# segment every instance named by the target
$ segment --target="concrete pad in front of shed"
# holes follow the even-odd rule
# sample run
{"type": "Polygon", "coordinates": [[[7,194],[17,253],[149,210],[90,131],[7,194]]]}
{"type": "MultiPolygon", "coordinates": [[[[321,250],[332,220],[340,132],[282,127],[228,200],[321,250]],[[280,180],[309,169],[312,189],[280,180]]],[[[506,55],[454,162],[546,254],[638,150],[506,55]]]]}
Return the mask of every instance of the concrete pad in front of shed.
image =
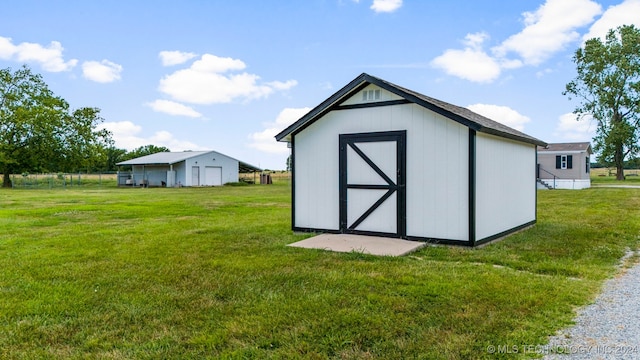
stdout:
{"type": "Polygon", "coordinates": [[[344,234],[323,234],[294,243],[287,246],[315,249],[320,249],[338,252],[360,252],[366,254],[386,256],[400,256],[405,255],[426,246],[427,243],[391,238],[344,234]]]}

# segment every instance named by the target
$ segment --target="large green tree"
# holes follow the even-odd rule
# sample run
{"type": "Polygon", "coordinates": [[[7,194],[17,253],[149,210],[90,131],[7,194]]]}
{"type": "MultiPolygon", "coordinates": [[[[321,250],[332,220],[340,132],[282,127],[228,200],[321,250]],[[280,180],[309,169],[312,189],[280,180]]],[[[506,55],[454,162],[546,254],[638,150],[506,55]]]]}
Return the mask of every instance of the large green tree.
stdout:
{"type": "Polygon", "coordinates": [[[70,110],[69,105],[63,98],[55,96],[39,74],[34,74],[26,65],[14,72],[10,68],[0,69],[0,171],[3,175],[3,187],[11,187],[10,174],[20,172],[59,171],[69,171],[87,168],[93,163],[103,161],[105,156],[104,151],[111,142],[110,132],[96,128],[102,121],[99,109],[90,107],[70,110]]]}
{"type": "Polygon", "coordinates": [[[113,171],[117,170],[117,163],[126,160],[125,156],[126,156],[128,150],[117,148],[114,145],[105,149],[106,155],[106,160],[102,169],[100,170],[113,171]]]}
{"type": "Polygon", "coordinates": [[[162,152],[171,152],[167,147],[149,144],[147,145],[141,146],[127,153],[123,157],[123,161],[157,153],[162,152]]]}
{"type": "Polygon", "coordinates": [[[617,180],[624,180],[623,170],[625,158],[637,154],[639,149],[638,142],[640,134],[640,30],[631,25],[624,25],[608,32],[604,41],[599,38],[588,39],[582,48],[577,49],[573,58],[577,68],[577,77],[567,84],[563,95],[575,96],[581,100],[574,112],[579,120],[590,114],[597,122],[597,128],[594,140],[594,149],[601,163],[611,163],[617,168],[617,180]]]}

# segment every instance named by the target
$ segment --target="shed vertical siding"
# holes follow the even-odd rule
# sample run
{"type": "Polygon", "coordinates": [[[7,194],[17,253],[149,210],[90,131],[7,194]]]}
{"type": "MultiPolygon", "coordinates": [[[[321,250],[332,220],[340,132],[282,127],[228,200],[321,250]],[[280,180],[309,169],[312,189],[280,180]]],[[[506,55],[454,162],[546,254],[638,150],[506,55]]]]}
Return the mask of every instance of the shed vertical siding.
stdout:
{"type": "Polygon", "coordinates": [[[478,241],[532,222],[536,220],[536,150],[535,146],[482,133],[478,133],[476,137],[476,236],[478,241]]]}
{"type": "Polygon", "coordinates": [[[339,134],[407,130],[407,145],[406,214],[407,236],[414,237],[468,241],[468,128],[442,116],[415,104],[390,106],[332,111],[294,136],[295,169],[294,202],[294,227],[301,229],[339,230],[339,134]]]}
{"type": "Polygon", "coordinates": [[[407,142],[407,236],[466,241],[468,241],[468,128],[421,107],[412,104],[411,122],[407,142]]]}
{"type": "Polygon", "coordinates": [[[307,130],[295,135],[294,148],[294,166],[295,170],[294,197],[294,227],[308,229],[339,230],[339,178],[338,173],[339,163],[338,152],[339,140],[337,134],[328,121],[313,123],[307,130]]]}

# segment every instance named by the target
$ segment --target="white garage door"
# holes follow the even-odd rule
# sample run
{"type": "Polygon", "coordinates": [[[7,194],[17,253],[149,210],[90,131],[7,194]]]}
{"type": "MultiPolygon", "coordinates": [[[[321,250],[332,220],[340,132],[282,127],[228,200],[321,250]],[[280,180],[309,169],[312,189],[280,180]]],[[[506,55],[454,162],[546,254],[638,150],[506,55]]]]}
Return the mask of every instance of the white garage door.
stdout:
{"type": "Polygon", "coordinates": [[[211,167],[207,166],[206,168],[205,166],[205,177],[204,181],[206,186],[218,186],[222,185],[222,168],[220,167],[211,167]]]}

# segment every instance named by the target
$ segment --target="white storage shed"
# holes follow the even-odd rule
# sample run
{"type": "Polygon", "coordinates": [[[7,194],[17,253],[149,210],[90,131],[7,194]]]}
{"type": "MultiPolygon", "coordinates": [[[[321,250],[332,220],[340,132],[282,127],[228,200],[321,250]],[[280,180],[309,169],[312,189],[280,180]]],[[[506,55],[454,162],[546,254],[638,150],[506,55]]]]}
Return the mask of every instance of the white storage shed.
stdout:
{"type": "Polygon", "coordinates": [[[232,182],[238,182],[239,173],[262,171],[256,167],[215,151],[185,151],[183,152],[161,152],[117,163],[118,166],[132,166],[131,172],[118,172],[118,186],[124,186],[217,186],[232,182]]]}
{"type": "Polygon", "coordinates": [[[547,145],[542,141],[463,108],[415,92],[363,73],[275,137],[279,141],[290,142],[293,158],[292,211],[292,227],[294,231],[363,234],[460,245],[476,246],[532,225],[536,222],[536,145],[547,145]]]}

